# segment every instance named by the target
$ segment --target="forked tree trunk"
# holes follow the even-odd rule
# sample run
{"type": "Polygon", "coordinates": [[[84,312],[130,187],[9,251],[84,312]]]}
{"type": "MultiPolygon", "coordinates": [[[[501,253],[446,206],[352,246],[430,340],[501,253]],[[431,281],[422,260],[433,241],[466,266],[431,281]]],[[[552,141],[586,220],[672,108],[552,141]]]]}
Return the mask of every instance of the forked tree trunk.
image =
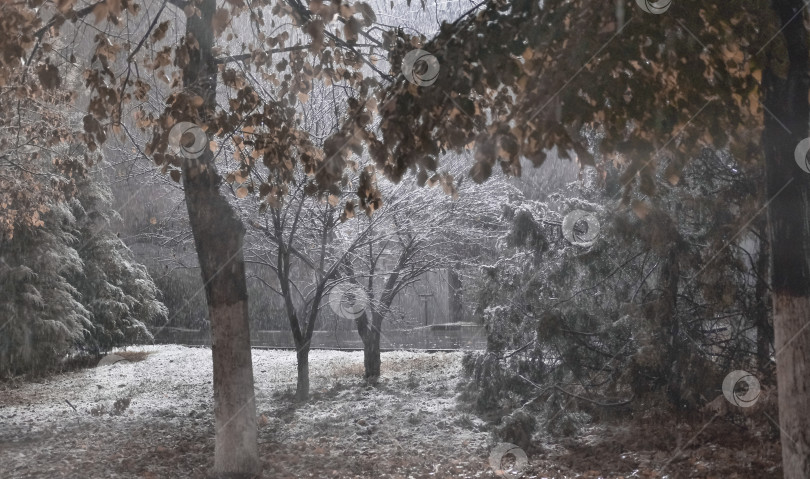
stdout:
{"type": "Polygon", "coordinates": [[[763,74],[764,103],[767,108],[763,141],[766,159],[769,238],[771,246],[771,277],[774,314],[775,354],[777,366],[778,400],[784,479],[807,479],[810,475],[810,342],[810,175],[801,170],[794,159],[794,148],[807,135],[810,110],[808,102],[808,40],[801,13],[805,6],[801,0],[774,0],[772,5],[780,20],[789,60],[788,78],[779,78],[777,73],[769,68],[763,74]]]}
{"type": "MultiPolygon", "coordinates": [[[[385,312],[389,312],[400,285],[401,273],[405,267],[407,260],[413,252],[414,242],[410,242],[401,253],[393,272],[387,277],[377,305],[373,306],[362,315],[356,319],[356,326],[364,345],[364,378],[367,383],[376,384],[379,379],[381,372],[380,339],[382,323],[385,317],[385,312]]],[[[373,291],[371,283],[368,290],[373,291]]]]}
{"type": "MultiPolygon", "coordinates": [[[[220,191],[221,179],[216,170],[212,153],[207,148],[199,158],[185,160],[182,171],[185,198],[205,289],[212,335],[213,379],[216,430],[214,468],[213,473],[217,476],[252,476],[260,472],[257,442],[257,424],[250,343],[249,323],[245,269],[242,251],[244,227],[220,191]]],[[[205,0],[199,4],[201,15],[188,18],[186,28],[187,36],[195,38],[199,45],[199,51],[191,51],[191,62],[183,70],[183,78],[187,91],[199,95],[204,99],[203,116],[212,112],[215,104],[216,80],[216,66],[212,55],[213,37],[210,23],[216,6],[214,0],[205,0]]]]}

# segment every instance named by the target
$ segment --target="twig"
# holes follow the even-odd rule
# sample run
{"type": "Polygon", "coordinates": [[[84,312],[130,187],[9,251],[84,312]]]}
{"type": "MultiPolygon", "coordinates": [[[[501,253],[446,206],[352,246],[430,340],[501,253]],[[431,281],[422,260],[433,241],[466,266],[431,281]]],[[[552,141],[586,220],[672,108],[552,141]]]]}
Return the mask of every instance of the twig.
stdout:
{"type": "Polygon", "coordinates": [[[577,399],[581,399],[601,407],[617,407],[626,405],[630,403],[634,400],[634,395],[627,399],[626,400],[613,403],[605,403],[572,393],[557,385],[554,385],[553,388],[568,395],[577,399]]]}

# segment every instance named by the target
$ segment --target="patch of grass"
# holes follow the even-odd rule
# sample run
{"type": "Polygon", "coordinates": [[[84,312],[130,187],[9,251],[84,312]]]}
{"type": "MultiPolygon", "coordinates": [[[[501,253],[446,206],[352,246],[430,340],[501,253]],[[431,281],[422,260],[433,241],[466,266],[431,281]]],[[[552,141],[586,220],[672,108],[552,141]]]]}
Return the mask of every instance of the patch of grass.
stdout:
{"type": "Polygon", "coordinates": [[[112,415],[120,415],[124,413],[129,406],[132,399],[128,397],[126,398],[121,398],[116,400],[113,405],[113,410],[109,413],[112,415]]]}
{"type": "Polygon", "coordinates": [[[336,380],[325,392],[324,390],[323,397],[326,399],[332,399],[336,398],[339,394],[341,392],[348,389],[348,385],[345,384],[339,380],[336,380]]]}
{"type": "Polygon", "coordinates": [[[471,430],[476,429],[474,422],[469,414],[463,414],[457,418],[454,422],[455,425],[465,429],[471,430]]]}
{"type": "Polygon", "coordinates": [[[137,362],[144,361],[148,356],[152,354],[152,352],[144,351],[121,351],[113,353],[122,357],[126,360],[130,362],[137,362]]]}
{"type": "Polygon", "coordinates": [[[292,402],[295,397],[295,389],[288,387],[281,390],[273,391],[273,395],[276,400],[284,402],[292,402]]]}
{"type": "Polygon", "coordinates": [[[357,363],[349,364],[335,368],[330,374],[331,377],[345,377],[352,378],[356,377],[363,378],[365,370],[362,362],[357,363]]]}
{"type": "Polygon", "coordinates": [[[92,355],[81,353],[83,354],[71,354],[64,358],[60,364],[60,366],[56,372],[59,373],[70,372],[88,368],[95,367],[98,362],[98,358],[92,355]]]}
{"type": "Polygon", "coordinates": [[[420,370],[428,370],[442,364],[442,358],[436,354],[434,354],[424,357],[403,358],[394,360],[387,360],[383,356],[381,363],[381,372],[388,374],[393,373],[420,370]]]}

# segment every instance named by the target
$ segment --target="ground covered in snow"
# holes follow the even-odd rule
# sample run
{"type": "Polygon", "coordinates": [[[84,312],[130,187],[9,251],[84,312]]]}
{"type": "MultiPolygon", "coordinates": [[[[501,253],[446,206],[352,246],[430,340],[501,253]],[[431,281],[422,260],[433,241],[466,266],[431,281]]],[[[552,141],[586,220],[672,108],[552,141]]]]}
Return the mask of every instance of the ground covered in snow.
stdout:
{"type": "MultiPolygon", "coordinates": [[[[496,478],[487,459],[494,443],[485,424],[457,401],[462,353],[389,352],[382,355],[382,377],[378,387],[366,387],[362,382],[362,352],[311,351],[310,360],[312,401],[296,408],[291,398],[295,387],[295,355],[291,351],[253,350],[261,449],[265,478],[315,477],[320,478],[496,478]]],[[[151,346],[137,349],[151,353],[142,361],[110,365],[67,373],[37,382],[0,383],[0,477],[7,478],[167,478],[204,477],[212,464],[214,435],[210,349],[175,346],[151,346]]],[[[647,426],[595,428],[591,434],[554,444],[540,444],[530,455],[529,467],[524,470],[523,478],[576,478],[782,477],[778,465],[778,441],[745,431],[746,426],[719,419],[685,426],[651,424],[647,426]]]]}

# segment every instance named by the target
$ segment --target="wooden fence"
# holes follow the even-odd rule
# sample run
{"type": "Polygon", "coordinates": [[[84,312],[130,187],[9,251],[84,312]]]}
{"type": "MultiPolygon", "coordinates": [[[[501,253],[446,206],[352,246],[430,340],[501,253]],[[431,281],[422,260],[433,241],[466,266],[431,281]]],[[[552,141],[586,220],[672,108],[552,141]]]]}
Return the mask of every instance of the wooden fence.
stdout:
{"type": "MultiPolygon", "coordinates": [[[[482,350],[486,348],[486,332],[482,325],[474,323],[446,323],[408,329],[382,330],[380,349],[387,350],[406,349],[429,350],[482,350]]],[[[313,332],[311,348],[316,349],[363,349],[362,341],[356,331],[317,331],[313,332]]],[[[206,329],[199,330],[167,327],[155,332],[155,341],[162,344],[211,345],[210,331],[206,329]]],[[[267,330],[259,330],[251,333],[251,343],[255,348],[294,349],[294,344],[291,331],[267,330]]]]}

